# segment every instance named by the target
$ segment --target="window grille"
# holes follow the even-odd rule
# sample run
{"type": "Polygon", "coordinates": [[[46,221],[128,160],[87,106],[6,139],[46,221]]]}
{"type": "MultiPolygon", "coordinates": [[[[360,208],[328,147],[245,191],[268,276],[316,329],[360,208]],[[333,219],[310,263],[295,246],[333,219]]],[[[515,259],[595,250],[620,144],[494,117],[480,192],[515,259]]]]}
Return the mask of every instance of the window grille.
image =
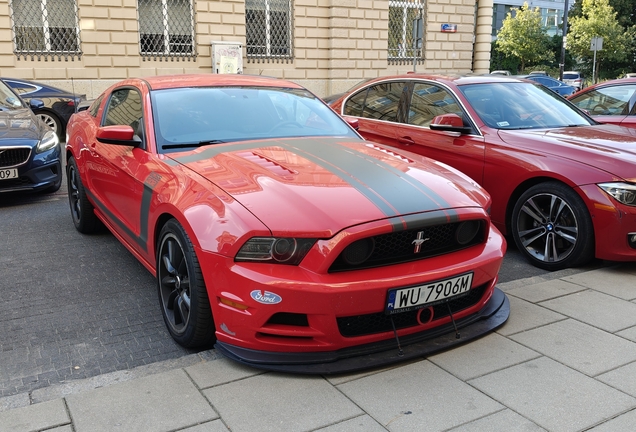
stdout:
{"type": "Polygon", "coordinates": [[[420,64],[423,60],[423,55],[422,45],[414,49],[413,42],[413,20],[423,15],[424,3],[419,0],[389,0],[389,22],[388,59],[388,64],[404,64],[413,63],[415,57],[420,64]]]}
{"type": "Polygon", "coordinates": [[[139,33],[140,53],[144,60],[149,59],[195,59],[196,55],[194,32],[194,0],[138,0],[139,33]]]}
{"type": "Polygon", "coordinates": [[[14,52],[18,58],[45,59],[57,60],[80,58],[82,53],[80,49],[80,34],[76,0],[10,0],[10,10],[12,21],[12,27],[14,47],[14,52]]]}
{"type": "Polygon", "coordinates": [[[262,61],[283,60],[287,62],[293,58],[293,43],[292,34],[293,28],[291,0],[246,0],[246,46],[248,62],[253,61],[262,61]]]}

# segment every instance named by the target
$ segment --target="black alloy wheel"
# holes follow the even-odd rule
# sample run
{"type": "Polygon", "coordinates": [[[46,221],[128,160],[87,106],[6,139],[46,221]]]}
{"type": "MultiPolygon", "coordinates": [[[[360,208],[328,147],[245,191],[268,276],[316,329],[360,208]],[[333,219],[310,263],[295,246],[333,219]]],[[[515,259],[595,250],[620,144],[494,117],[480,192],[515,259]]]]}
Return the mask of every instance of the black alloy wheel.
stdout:
{"type": "Polygon", "coordinates": [[[78,231],[85,234],[89,234],[100,230],[102,226],[94,211],[94,207],[87,198],[85,189],[82,183],[75,159],[70,156],[67,166],[67,185],[69,202],[73,223],[78,231]]]}
{"type": "Polygon", "coordinates": [[[591,218],[583,201],[576,192],[564,184],[557,182],[545,182],[529,188],[517,201],[513,210],[511,225],[512,236],[517,247],[534,266],[547,270],[553,271],[585,264],[593,258],[594,250],[594,233],[591,218]]]}
{"type": "Polygon", "coordinates": [[[200,266],[192,244],[187,234],[181,225],[176,220],[171,219],[163,226],[159,238],[159,246],[157,254],[157,271],[158,293],[164,320],[173,339],[181,345],[187,348],[195,348],[211,346],[215,341],[215,328],[210,305],[200,266]]]}

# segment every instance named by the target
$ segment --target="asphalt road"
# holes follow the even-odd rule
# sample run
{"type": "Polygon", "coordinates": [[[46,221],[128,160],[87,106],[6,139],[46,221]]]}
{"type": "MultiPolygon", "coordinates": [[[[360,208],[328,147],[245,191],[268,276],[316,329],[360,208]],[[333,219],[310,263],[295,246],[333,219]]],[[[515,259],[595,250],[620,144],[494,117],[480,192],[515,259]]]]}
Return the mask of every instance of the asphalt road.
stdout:
{"type": "MultiPolygon", "coordinates": [[[[192,353],[173,342],[165,327],[159,307],[154,277],[108,232],[89,236],[78,233],[72,224],[65,183],[57,193],[46,195],[0,195],[0,397],[26,392],[71,380],[85,378],[183,356],[192,353]]],[[[558,273],[549,273],[531,266],[526,262],[510,244],[500,275],[500,283],[537,276],[560,277],[558,273]]]]}

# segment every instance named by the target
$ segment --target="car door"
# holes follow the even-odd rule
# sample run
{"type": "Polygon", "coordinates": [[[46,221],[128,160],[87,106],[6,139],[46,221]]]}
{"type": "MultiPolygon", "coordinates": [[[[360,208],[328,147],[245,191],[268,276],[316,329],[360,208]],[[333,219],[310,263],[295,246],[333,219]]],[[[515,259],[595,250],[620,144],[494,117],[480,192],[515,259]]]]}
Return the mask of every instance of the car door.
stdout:
{"type": "Polygon", "coordinates": [[[142,145],[137,146],[102,143],[96,140],[90,143],[91,163],[87,163],[87,173],[90,183],[90,188],[98,202],[99,208],[110,221],[113,227],[128,240],[132,246],[143,252],[146,248],[145,219],[142,214],[144,194],[144,182],[148,175],[149,155],[145,149],[143,134],[144,123],[141,92],[135,87],[117,88],[111,93],[102,117],[101,126],[130,125],[142,139],[142,145]]]}
{"type": "Polygon", "coordinates": [[[410,95],[407,114],[405,123],[396,124],[395,130],[399,147],[405,150],[417,153],[445,163],[458,169],[466,174],[478,183],[482,183],[483,177],[485,148],[484,139],[473,125],[469,117],[450,90],[433,82],[416,81],[409,87],[410,95]],[[464,124],[472,128],[472,133],[464,134],[454,132],[431,130],[430,125],[435,116],[445,114],[456,114],[464,120],[464,124]]]}

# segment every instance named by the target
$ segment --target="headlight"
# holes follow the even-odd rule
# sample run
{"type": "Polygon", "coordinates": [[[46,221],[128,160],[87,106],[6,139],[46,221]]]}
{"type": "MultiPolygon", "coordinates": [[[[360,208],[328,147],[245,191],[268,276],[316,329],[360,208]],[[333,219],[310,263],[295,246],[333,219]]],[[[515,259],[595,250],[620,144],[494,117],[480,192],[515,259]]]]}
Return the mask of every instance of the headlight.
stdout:
{"type": "Polygon", "coordinates": [[[36,148],[36,152],[39,153],[49,150],[55,147],[59,142],[58,136],[55,132],[51,131],[47,131],[42,139],[41,139],[36,148]]]}
{"type": "Polygon", "coordinates": [[[618,201],[623,204],[636,207],[636,185],[625,183],[615,182],[617,183],[609,183],[599,184],[598,186],[618,201]]]}
{"type": "Polygon", "coordinates": [[[253,237],[242,246],[235,258],[236,261],[266,262],[273,263],[278,263],[294,265],[298,265],[307,253],[315,243],[317,239],[287,238],[263,237],[253,237]]]}

